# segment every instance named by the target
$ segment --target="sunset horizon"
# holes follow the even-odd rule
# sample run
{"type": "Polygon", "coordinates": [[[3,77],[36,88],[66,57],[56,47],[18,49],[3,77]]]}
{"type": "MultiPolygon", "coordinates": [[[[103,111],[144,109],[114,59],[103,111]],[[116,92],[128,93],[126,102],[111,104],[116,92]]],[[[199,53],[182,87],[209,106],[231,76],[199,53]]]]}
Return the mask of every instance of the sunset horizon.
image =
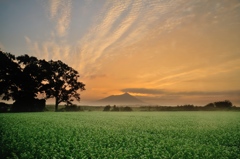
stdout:
{"type": "MultiPolygon", "coordinates": [[[[47,1],[0,1],[0,19],[2,23],[0,31],[0,49],[4,52],[9,52],[16,56],[27,54],[47,61],[52,60],[60,60],[79,72],[80,76],[79,80],[86,85],[86,90],[80,92],[81,98],[79,105],[89,104],[112,95],[119,95],[127,93],[151,105],[166,105],[172,106],[190,104],[203,106],[212,102],[228,100],[236,106],[240,106],[240,7],[240,2],[236,0],[226,1],[222,0],[202,1],[195,0],[191,1],[185,0],[159,0],[112,1],[104,0],[100,1],[82,0],[78,1],[70,0],[51,0],[47,1]]],[[[52,99],[48,99],[46,103],[52,103],[52,99]]]]}

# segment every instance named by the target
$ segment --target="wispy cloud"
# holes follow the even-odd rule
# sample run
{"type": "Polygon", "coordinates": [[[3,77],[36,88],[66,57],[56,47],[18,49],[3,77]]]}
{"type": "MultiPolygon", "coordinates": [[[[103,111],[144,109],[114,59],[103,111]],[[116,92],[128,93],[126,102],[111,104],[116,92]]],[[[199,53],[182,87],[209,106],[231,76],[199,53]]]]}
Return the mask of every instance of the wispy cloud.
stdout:
{"type": "Polygon", "coordinates": [[[71,0],[50,0],[50,18],[56,22],[56,31],[58,36],[61,37],[65,36],[70,25],[71,20],[71,16],[72,2],[71,0]]]}
{"type": "Polygon", "coordinates": [[[120,90],[123,92],[135,93],[142,94],[146,94],[150,95],[149,94],[151,95],[158,94],[158,95],[166,93],[166,91],[162,89],[156,89],[142,88],[127,88],[120,90]]]}
{"type": "Polygon", "coordinates": [[[179,92],[172,90],[161,89],[149,88],[127,88],[120,90],[123,92],[128,92],[132,94],[142,100],[147,102],[148,103],[164,105],[195,104],[202,105],[206,105],[207,103],[224,100],[229,100],[233,102],[233,104],[238,104],[239,102],[240,90],[234,90],[214,91],[179,91],[179,92]]]}
{"type": "Polygon", "coordinates": [[[29,52],[29,54],[33,54],[37,56],[39,58],[49,60],[61,60],[65,62],[69,63],[71,57],[73,56],[69,56],[69,55],[74,53],[75,47],[70,45],[71,44],[67,43],[65,39],[69,29],[71,20],[72,0],[49,0],[47,4],[46,2],[43,6],[47,8],[48,18],[52,21],[54,25],[54,29],[50,30],[48,36],[45,40],[41,41],[33,39],[29,36],[25,36],[25,41],[26,41],[29,52]]]}
{"type": "Polygon", "coordinates": [[[51,18],[54,18],[56,15],[58,11],[58,9],[60,5],[60,2],[62,1],[56,0],[50,0],[50,14],[51,18]]]}
{"type": "MultiPolygon", "coordinates": [[[[176,3],[176,1],[140,1],[107,1],[102,9],[99,13],[96,13],[95,21],[92,26],[79,42],[79,51],[81,54],[80,58],[81,60],[81,65],[78,69],[85,73],[87,69],[97,63],[100,58],[105,57],[110,57],[116,55],[116,50],[121,49],[130,45],[136,43],[149,33],[153,27],[154,29],[161,24],[161,32],[165,31],[169,32],[184,21],[186,17],[179,17],[177,14],[173,16],[172,12],[181,9],[183,1],[177,1],[181,3],[176,3]],[[169,19],[169,14],[171,15],[169,19]]],[[[94,68],[97,72],[98,67],[94,66],[94,68]]],[[[190,14],[185,16],[189,17],[190,14]]]]}
{"type": "MultiPolygon", "coordinates": [[[[83,72],[86,72],[86,68],[92,67],[91,66],[95,63],[96,65],[98,59],[105,54],[106,55],[105,49],[108,47],[117,40],[127,26],[131,25],[131,21],[125,21],[125,24],[119,27],[118,26],[116,30],[113,26],[116,21],[123,12],[125,12],[128,7],[129,3],[129,2],[125,1],[125,2],[116,1],[114,4],[109,2],[105,4],[105,6],[100,12],[101,14],[97,17],[93,26],[89,31],[79,42],[79,50],[81,54],[80,58],[81,60],[81,65],[79,69],[83,72]],[[110,30],[114,29],[114,31],[110,30]]],[[[96,66],[95,64],[95,68],[96,70],[96,66]]]]}
{"type": "MultiPolygon", "coordinates": [[[[69,45],[63,42],[64,43],[58,43],[53,39],[45,41],[41,43],[36,41],[31,40],[29,37],[25,36],[25,40],[27,44],[29,51],[30,49],[30,54],[34,54],[36,56],[41,59],[52,60],[61,60],[67,63],[70,63],[71,59],[70,61],[71,56],[68,56],[72,54],[73,50],[69,45]]],[[[71,67],[75,67],[73,66],[71,65],[71,67]]]]}
{"type": "MultiPolygon", "coordinates": [[[[102,4],[98,6],[96,1],[81,1],[82,6],[87,7],[84,14],[90,17],[81,17],[91,19],[87,25],[83,25],[86,32],[82,33],[77,36],[78,32],[75,32],[76,36],[73,42],[66,42],[65,35],[67,35],[71,20],[72,1],[68,0],[51,0],[48,7],[50,14],[49,18],[55,23],[56,29],[53,34],[45,42],[34,41],[27,37],[25,38],[33,52],[38,54],[38,57],[42,57],[48,59],[59,59],[70,64],[82,74],[89,79],[94,79],[107,72],[101,72],[101,68],[105,59],[111,59],[120,54],[123,56],[129,56],[128,47],[135,51],[136,59],[140,56],[137,54],[143,50],[150,56],[154,56],[152,62],[166,61],[174,63],[175,67],[171,68],[165,65],[167,72],[166,74],[159,64],[159,68],[153,67],[153,71],[146,70],[141,74],[134,74],[133,76],[137,77],[139,81],[143,83],[148,87],[167,88],[161,86],[167,86],[171,85],[175,86],[179,83],[189,80],[195,80],[217,72],[219,71],[213,69],[208,73],[209,67],[203,68],[203,66],[197,67],[190,65],[189,68],[177,69],[183,65],[188,65],[187,61],[177,65],[174,61],[168,59],[175,58],[177,53],[181,54],[179,61],[186,57],[182,53],[187,50],[179,52],[180,48],[173,53],[168,55],[168,52],[163,52],[164,56],[157,56],[151,52],[155,51],[150,49],[152,43],[156,43],[157,47],[154,50],[161,51],[166,51],[160,46],[165,44],[161,41],[165,41],[164,37],[174,31],[188,23],[193,22],[194,24],[211,25],[208,22],[215,19],[222,20],[214,17],[227,13],[228,9],[224,4],[224,0],[217,3],[217,1],[206,3],[208,1],[168,0],[163,0],[159,1],[155,0],[143,0],[121,1],[117,0],[107,1],[101,1],[102,4]],[[194,23],[196,19],[202,23],[194,23]],[[100,6],[103,8],[98,8],[100,6]]],[[[230,8],[235,11],[239,8],[239,4],[233,3],[230,8]]],[[[165,50],[169,51],[169,47],[165,50]]],[[[188,45],[186,42],[184,45],[188,45]]]]}
{"type": "MultiPolygon", "coordinates": [[[[71,51],[75,53],[73,62],[79,63],[78,70],[88,76],[96,74],[101,67],[100,60],[104,57],[112,57],[119,53],[123,53],[116,50],[122,50],[127,47],[138,42],[147,37],[147,38],[158,37],[170,32],[196,16],[199,7],[204,5],[198,1],[190,2],[186,0],[182,0],[150,1],[146,0],[140,1],[137,0],[133,1],[120,1],[116,0],[112,1],[104,1],[101,9],[95,11],[95,16],[86,18],[92,18],[92,23],[90,23],[88,32],[85,33],[75,44],[71,44],[71,51]]],[[[66,35],[70,25],[71,20],[72,0],[50,0],[49,6],[50,14],[50,19],[56,23],[56,36],[62,37],[66,35]]],[[[51,50],[59,52],[57,48],[54,49],[46,48],[47,46],[51,47],[63,47],[64,44],[58,44],[58,46],[50,42],[44,44],[45,51],[51,50]]],[[[88,1],[81,4],[91,8],[96,2],[92,1],[88,1]]]]}
{"type": "Polygon", "coordinates": [[[176,92],[162,89],[146,88],[126,88],[121,90],[122,92],[126,92],[139,94],[154,95],[160,95],[181,96],[240,96],[240,90],[236,90],[222,91],[198,91],[180,92],[176,92]]]}

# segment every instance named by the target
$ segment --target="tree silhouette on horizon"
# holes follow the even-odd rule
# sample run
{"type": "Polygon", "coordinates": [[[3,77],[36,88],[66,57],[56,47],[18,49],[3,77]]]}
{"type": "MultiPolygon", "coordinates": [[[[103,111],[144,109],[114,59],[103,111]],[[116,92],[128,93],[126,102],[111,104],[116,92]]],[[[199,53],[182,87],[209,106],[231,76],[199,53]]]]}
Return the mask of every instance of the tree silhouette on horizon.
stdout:
{"type": "Polygon", "coordinates": [[[80,102],[80,95],[77,90],[85,90],[85,86],[82,82],[78,82],[78,79],[80,76],[77,71],[67,65],[61,61],[60,60],[56,61],[50,61],[48,62],[47,73],[48,71],[47,82],[44,86],[44,90],[46,94],[46,98],[55,98],[55,111],[58,111],[58,105],[62,102],[64,102],[71,105],[73,100],[75,99],[80,102]]]}
{"type": "Polygon", "coordinates": [[[20,111],[25,111],[32,110],[33,105],[38,105],[38,101],[36,101],[39,94],[44,94],[46,99],[54,97],[56,99],[55,106],[55,111],[57,111],[59,103],[63,102],[72,104],[73,99],[80,100],[80,95],[77,90],[85,90],[85,84],[78,82],[79,75],[77,71],[70,67],[66,64],[59,60],[57,61],[52,61],[39,60],[35,57],[26,55],[15,57],[14,55],[0,51],[0,96],[2,96],[2,100],[8,100],[12,99],[16,104],[17,107],[21,107],[24,108],[20,111]]]}

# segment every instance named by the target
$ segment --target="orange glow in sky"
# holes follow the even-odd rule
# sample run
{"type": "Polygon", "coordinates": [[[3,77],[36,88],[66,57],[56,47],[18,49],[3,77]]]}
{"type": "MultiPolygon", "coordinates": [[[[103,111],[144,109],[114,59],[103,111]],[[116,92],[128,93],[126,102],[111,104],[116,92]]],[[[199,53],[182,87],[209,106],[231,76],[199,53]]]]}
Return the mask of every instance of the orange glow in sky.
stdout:
{"type": "Polygon", "coordinates": [[[41,59],[52,60],[61,60],[77,70],[81,76],[80,80],[86,84],[86,91],[81,93],[82,102],[87,104],[110,95],[127,92],[150,104],[166,105],[189,104],[204,105],[210,102],[229,99],[235,105],[240,106],[240,4],[240,0],[210,0],[169,0],[129,0],[123,1],[115,0],[91,1],[52,0],[48,1],[15,1],[0,1],[0,18],[1,22],[0,37],[0,48],[4,51],[17,55],[27,54],[35,56],[41,59]]]}

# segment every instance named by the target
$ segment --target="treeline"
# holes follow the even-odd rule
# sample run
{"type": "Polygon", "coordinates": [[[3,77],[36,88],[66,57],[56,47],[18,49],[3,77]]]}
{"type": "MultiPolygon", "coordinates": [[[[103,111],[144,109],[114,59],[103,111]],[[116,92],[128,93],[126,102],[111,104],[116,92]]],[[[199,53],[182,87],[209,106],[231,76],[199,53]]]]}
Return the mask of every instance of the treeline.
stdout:
{"type": "Polygon", "coordinates": [[[195,106],[190,104],[177,106],[142,106],[140,107],[140,111],[206,111],[223,110],[240,110],[240,108],[233,106],[232,102],[228,101],[230,100],[226,100],[224,101],[219,101],[207,104],[208,105],[202,106],[195,106]]]}
{"type": "Polygon", "coordinates": [[[233,107],[233,104],[228,100],[224,100],[226,101],[220,101],[212,103],[207,104],[205,107],[210,108],[229,108],[233,107]]]}
{"type": "MultiPolygon", "coordinates": [[[[210,111],[229,110],[236,110],[240,111],[240,108],[233,105],[229,100],[224,100],[226,101],[219,101],[207,104],[208,105],[202,106],[195,106],[191,104],[182,105],[174,106],[157,106],[159,105],[153,106],[144,106],[134,107],[134,111],[210,111]]],[[[108,105],[103,108],[103,111],[133,111],[133,109],[129,106],[123,106],[119,107],[115,105],[113,106],[108,105]]]]}
{"type": "MultiPolygon", "coordinates": [[[[58,111],[58,106],[61,102],[68,104],[66,105],[71,105],[73,100],[75,99],[79,102],[80,98],[79,90],[85,90],[85,84],[78,81],[79,76],[80,77],[78,72],[66,64],[59,60],[55,61],[51,60],[49,61],[37,59],[36,57],[27,55],[16,56],[9,53],[4,52],[0,51],[0,95],[3,100],[13,100],[14,102],[11,106],[10,110],[14,112],[25,112],[40,111],[44,111],[45,107],[46,100],[50,98],[55,98],[55,111],[58,111]]],[[[1,103],[1,110],[5,111],[6,104],[1,103]]]]}
{"type": "Polygon", "coordinates": [[[114,112],[119,111],[132,111],[132,108],[128,106],[122,107],[117,107],[115,104],[112,108],[110,105],[108,105],[104,107],[103,111],[116,111],[114,112]]]}
{"type": "MultiPolygon", "coordinates": [[[[240,107],[233,106],[230,102],[231,101],[218,101],[220,102],[216,102],[210,103],[204,106],[185,105],[173,106],[143,106],[135,107],[137,106],[132,107],[128,106],[115,106],[117,105],[109,106],[111,105],[103,106],[94,106],[80,105],[82,106],[74,105],[61,105],[59,110],[57,111],[64,112],[70,112],[89,111],[98,111],[117,112],[137,111],[240,111],[240,107]],[[224,104],[225,102],[225,106],[223,106],[224,104]]],[[[0,112],[9,112],[9,109],[10,111],[12,105],[0,102],[0,112]]],[[[53,111],[53,105],[48,106],[43,110],[46,111],[53,111]]]]}

